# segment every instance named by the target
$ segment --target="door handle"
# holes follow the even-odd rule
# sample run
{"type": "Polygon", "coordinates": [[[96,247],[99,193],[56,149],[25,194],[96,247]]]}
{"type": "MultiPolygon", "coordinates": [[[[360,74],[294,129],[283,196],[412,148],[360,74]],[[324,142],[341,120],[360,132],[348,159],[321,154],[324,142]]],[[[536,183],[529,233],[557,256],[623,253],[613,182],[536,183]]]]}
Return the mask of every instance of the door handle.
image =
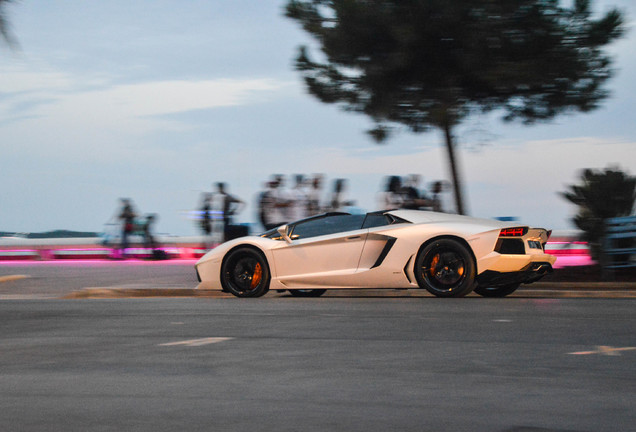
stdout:
{"type": "Polygon", "coordinates": [[[358,236],[347,237],[345,240],[348,241],[357,240],[361,238],[362,237],[358,235],[358,236]]]}

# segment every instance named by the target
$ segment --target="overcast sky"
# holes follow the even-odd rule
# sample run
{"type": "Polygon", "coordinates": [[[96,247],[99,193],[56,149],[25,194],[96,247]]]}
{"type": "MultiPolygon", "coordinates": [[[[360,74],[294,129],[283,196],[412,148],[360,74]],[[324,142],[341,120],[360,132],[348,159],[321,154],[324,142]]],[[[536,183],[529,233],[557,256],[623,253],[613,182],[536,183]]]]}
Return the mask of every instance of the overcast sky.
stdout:
{"type": "MultiPolygon", "coordinates": [[[[376,210],[376,197],[386,175],[422,174],[425,183],[450,177],[440,132],[422,134],[398,133],[384,146],[375,145],[364,132],[373,125],[362,115],[345,113],[332,105],[324,105],[306,93],[299,75],[292,67],[298,46],[309,41],[296,24],[283,16],[283,0],[110,0],[106,2],[23,0],[5,8],[20,47],[16,52],[0,44],[0,230],[32,232],[59,229],[101,231],[117,211],[120,197],[131,197],[140,213],[158,213],[158,231],[178,235],[196,234],[196,225],[184,215],[199,206],[201,192],[211,190],[213,182],[227,181],[230,191],[250,204],[238,219],[242,222],[256,221],[255,197],[270,174],[324,173],[329,183],[337,177],[349,178],[349,196],[367,210],[376,210]]],[[[582,168],[604,168],[614,164],[636,175],[636,28],[636,2],[625,0],[595,2],[597,12],[615,4],[627,14],[629,30],[625,38],[612,46],[617,71],[609,86],[612,96],[594,113],[562,116],[550,123],[531,126],[504,124],[495,117],[475,116],[457,130],[460,162],[469,214],[482,217],[517,216],[526,223],[557,229],[568,229],[575,209],[557,194],[576,181],[582,168]]]]}

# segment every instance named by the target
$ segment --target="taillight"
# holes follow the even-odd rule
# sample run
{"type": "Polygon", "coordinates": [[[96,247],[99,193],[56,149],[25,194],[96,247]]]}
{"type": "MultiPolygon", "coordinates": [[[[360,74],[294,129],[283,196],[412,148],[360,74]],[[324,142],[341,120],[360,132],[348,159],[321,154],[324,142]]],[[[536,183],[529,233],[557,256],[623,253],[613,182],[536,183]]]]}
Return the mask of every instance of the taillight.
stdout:
{"type": "Polygon", "coordinates": [[[502,237],[520,237],[524,235],[528,232],[528,227],[513,227],[511,228],[507,228],[501,229],[499,236],[502,237]]]}

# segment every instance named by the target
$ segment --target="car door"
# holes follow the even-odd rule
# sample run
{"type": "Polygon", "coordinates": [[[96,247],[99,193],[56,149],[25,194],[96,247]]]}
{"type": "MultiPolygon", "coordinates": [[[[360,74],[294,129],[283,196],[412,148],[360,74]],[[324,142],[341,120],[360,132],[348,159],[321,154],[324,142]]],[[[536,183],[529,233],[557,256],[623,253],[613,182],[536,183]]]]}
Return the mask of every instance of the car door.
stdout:
{"type": "Polygon", "coordinates": [[[274,263],[279,280],[290,287],[328,286],[342,276],[352,274],[357,270],[368,231],[361,228],[363,216],[337,215],[300,223],[292,228],[290,234],[292,242],[273,249],[274,263]]]}

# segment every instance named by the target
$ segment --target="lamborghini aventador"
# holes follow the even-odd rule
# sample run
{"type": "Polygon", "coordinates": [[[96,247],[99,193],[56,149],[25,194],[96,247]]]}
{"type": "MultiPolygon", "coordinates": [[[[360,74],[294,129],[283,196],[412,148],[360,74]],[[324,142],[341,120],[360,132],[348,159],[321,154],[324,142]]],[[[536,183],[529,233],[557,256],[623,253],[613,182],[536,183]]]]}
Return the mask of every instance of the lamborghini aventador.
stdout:
{"type": "Polygon", "coordinates": [[[448,214],[413,210],[393,210],[356,215],[345,213],[327,213],[287,224],[257,236],[247,236],[224,243],[204,255],[194,266],[200,283],[196,288],[223,290],[239,297],[256,297],[264,295],[269,289],[289,291],[294,296],[319,296],[329,289],[382,288],[393,289],[425,289],[437,297],[462,297],[473,291],[485,297],[502,297],[512,293],[522,284],[536,281],[552,270],[556,257],[545,253],[545,246],[551,231],[513,223],[448,214]]]}

